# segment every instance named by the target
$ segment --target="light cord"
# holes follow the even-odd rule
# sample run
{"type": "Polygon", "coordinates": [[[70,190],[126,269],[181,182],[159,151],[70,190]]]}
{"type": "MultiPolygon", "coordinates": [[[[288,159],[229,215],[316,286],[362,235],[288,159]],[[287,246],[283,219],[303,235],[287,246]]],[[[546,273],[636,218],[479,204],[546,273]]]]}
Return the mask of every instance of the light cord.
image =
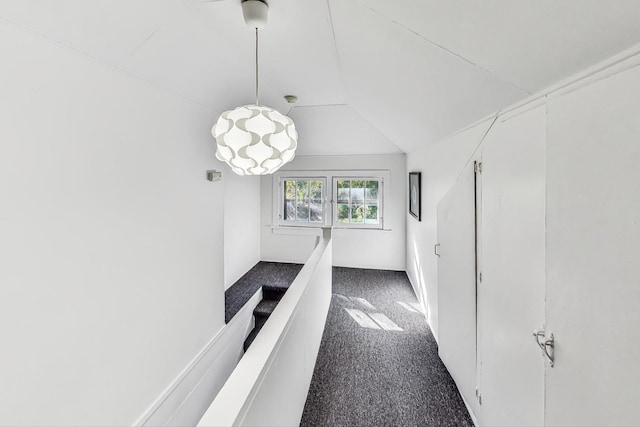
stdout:
{"type": "Polygon", "coordinates": [[[256,33],[256,54],[255,58],[256,62],[256,77],[255,75],[256,81],[256,94],[255,92],[256,100],[256,105],[259,105],[259,95],[258,97],[259,92],[258,71],[258,28],[255,29],[256,33]]]}

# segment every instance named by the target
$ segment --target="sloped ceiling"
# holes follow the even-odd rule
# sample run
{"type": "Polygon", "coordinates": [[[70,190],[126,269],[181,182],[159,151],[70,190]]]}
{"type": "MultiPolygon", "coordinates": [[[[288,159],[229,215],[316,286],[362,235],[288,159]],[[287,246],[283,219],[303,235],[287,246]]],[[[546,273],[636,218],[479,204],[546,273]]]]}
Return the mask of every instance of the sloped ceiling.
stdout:
{"type": "MultiPolygon", "coordinates": [[[[270,23],[260,34],[260,102],[288,113],[296,122],[300,135],[298,154],[382,154],[414,151],[436,141],[477,120],[590,65],[640,43],[640,0],[270,0],[270,23]],[[296,94],[300,100],[293,108],[282,99],[285,94],[296,94]]],[[[212,111],[212,125],[221,111],[254,101],[254,32],[244,25],[239,0],[0,0],[0,18],[48,38],[205,106],[212,111]]]]}

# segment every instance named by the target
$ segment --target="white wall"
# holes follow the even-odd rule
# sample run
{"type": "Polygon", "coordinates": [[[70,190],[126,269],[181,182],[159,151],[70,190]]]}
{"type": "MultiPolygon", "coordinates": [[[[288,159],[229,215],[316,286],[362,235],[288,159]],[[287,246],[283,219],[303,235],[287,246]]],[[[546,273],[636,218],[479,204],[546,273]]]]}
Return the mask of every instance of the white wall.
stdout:
{"type": "Polygon", "coordinates": [[[134,426],[172,426],[179,427],[196,425],[211,403],[227,381],[244,354],[243,344],[250,331],[254,328],[255,322],[253,311],[262,298],[261,288],[252,297],[238,312],[225,327],[221,329],[163,393],[136,422],[134,426]]]}
{"type": "Polygon", "coordinates": [[[231,286],[260,260],[260,220],[261,215],[260,204],[260,176],[239,176],[232,172],[230,168],[225,165],[223,169],[223,176],[225,197],[224,210],[224,276],[225,290],[231,286]]]}
{"type": "Polygon", "coordinates": [[[555,334],[557,343],[556,366],[546,372],[546,423],[550,425],[640,425],[640,415],[637,409],[640,396],[640,280],[640,67],[638,61],[635,68],[603,79],[577,91],[549,101],[547,162],[547,329],[555,334]]]}
{"type": "MultiPolygon", "coordinates": [[[[390,182],[384,186],[390,186],[389,197],[383,201],[389,209],[384,225],[386,230],[333,229],[333,265],[338,266],[395,270],[404,270],[406,263],[405,252],[406,220],[405,216],[407,201],[406,197],[408,177],[406,173],[405,154],[396,155],[348,156],[298,156],[290,163],[284,166],[281,170],[390,170],[390,182]]],[[[280,229],[274,229],[273,206],[273,178],[265,175],[262,179],[261,202],[262,216],[261,255],[263,260],[287,262],[305,262],[313,250],[315,241],[315,236],[295,234],[281,234],[287,232],[280,229]]],[[[304,232],[295,229],[293,233],[304,232]]]]}
{"type": "Polygon", "coordinates": [[[129,425],[135,422],[224,325],[223,238],[223,197],[225,181],[211,183],[205,179],[205,169],[223,169],[214,158],[214,145],[209,133],[213,113],[196,104],[112,68],[6,21],[0,21],[0,53],[2,60],[0,119],[0,236],[0,334],[3,343],[0,358],[0,425],[129,425]]]}
{"type": "Polygon", "coordinates": [[[407,260],[406,271],[420,301],[424,306],[432,330],[437,339],[438,327],[437,258],[434,254],[434,246],[437,242],[437,205],[455,182],[480,142],[491,122],[488,121],[433,146],[407,155],[407,172],[418,171],[422,173],[421,179],[422,197],[422,217],[420,221],[405,213],[407,220],[407,260]]]}
{"type": "MultiPolygon", "coordinates": [[[[597,66],[547,91],[548,96],[533,98],[519,109],[518,118],[505,124],[509,129],[501,134],[502,153],[493,151],[490,158],[500,162],[500,177],[494,176],[493,184],[483,182],[483,195],[487,184],[492,186],[492,206],[482,205],[483,217],[493,217],[493,231],[483,223],[480,238],[494,243],[483,245],[480,263],[483,273],[482,286],[492,286],[491,273],[484,263],[494,262],[493,276],[502,275],[502,292],[496,287],[484,293],[492,298],[489,304],[480,297],[477,308],[489,307],[493,317],[525,314],[535,304],[535,312],[528,322],[496,321],[491,327],[481,326],[480,338],[483,357],[482,371],[480,423],[513,425],[523,421],[525,409],[549,425],[637,425],[640,421],[634,406],[640,397],[638,368],[640,325],[637,308],[640,303],[638,260],[640,241],[637,224],[640,207],[637,172],[640,161],[638,117],[640,113],[640,59],[636,53],[627,53],[597,66]],[[516,404],[536,403],[539,408],[525,408],[513,418],[506,417],[505,408],[517,408],[491,389],[487,381],[498,384],[507,377],[526,379],[517,369],[524,361],[514,353],[515,347],[527,352],[536,368],[535,387],[540,393],[533,399],[523,399],[516,404]],[[546,151],[544,177],[528,182],[517,177],[525,171],[517,166],[532,159],[517,147],[533,139],[541,142],[536,158],[546,151]],[[554,333],[556,362],[553,368],[544,362],[531,336],[532,330],[541,328],[554,333]],[[514,206],[523,201],[533,211],[545,212],[546,231],[538,219],[509,233],[514,221],[507,223],[501,212],[511,210],[508,221],[519,216],[514,206]],[[523,253],[534,247],[546,247],[546,258],[520,256],[508,262],[515,252],[523,253]],[[533,264],[546,268],[546,277],[530,271],[533,264]],[[509,240],[519,240],[519,246],[507,245],[502,237],[510,234],[509,240]],[[511,297],[521,297],[520,305],[508,303],[511,297]],[[542,297],[546,306],[542,311],[537,304],[542,297]],[[489,357],[502,363],[486,363],[489,357]],[[546,199],[540,194],[543,183],[546,199]],[[532,184],[536,189],[532,198],[532,184]]],[[[432,256],[436,225],[435,208],[475,151],[490,122],[485,121],[441,143],[407,155],[408,171],[423,171],[423,222],[419,223],[408,216],[407,237],[407,270],[428,310],[429,320],[434,332],[438,332],[436,256],[432,256]]],[[[499,123],[487,135],[483,147],[498,133],[499,123]]],[[[499,116],[500,124],[515,113],[511,112],[499,116]]],[[[521,387],[532,389],[532,381],[524,381],[521,387]]]]}

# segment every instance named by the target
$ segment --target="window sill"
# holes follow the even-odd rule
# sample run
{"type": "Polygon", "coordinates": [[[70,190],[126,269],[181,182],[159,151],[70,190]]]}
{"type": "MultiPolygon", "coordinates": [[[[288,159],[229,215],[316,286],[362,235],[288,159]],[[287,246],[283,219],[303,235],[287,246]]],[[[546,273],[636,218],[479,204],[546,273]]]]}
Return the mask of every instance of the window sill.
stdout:
{"type": "Polygon", "coordinates": [[[360,228],[354,227],[355,228],[343,227],[307,227],[293,226],[289,227],[285,226],[277,226],[275,227],[271,227],[272,234],[277,235],[289,235],[312,236],[321,236],[323,228],[331,228],[334,233],[339,233],[350,231],[368,231],[387,232],[391,232],[392,229],[364,228],[360,228]]]}
{"type": "Polygon", "coordinates": [[[277,226],[275,227],[271,227],[272,231],[272,234],[279,235],[292,235],[315,236],[322,236],[322,227],[313,227],[291,226],[277,226]]]}
{"type": "Polygon", "coordinates": [[[346,226],[337,227],[333,226],[335,227],[332,227],[332,231],[338,231],[338,232],[342,230],[345,231],[353,231],[357,230],[366,231],[390,232],[393,230],[391,229],[384,228],[362,227],[344,227],[346,226]]]}

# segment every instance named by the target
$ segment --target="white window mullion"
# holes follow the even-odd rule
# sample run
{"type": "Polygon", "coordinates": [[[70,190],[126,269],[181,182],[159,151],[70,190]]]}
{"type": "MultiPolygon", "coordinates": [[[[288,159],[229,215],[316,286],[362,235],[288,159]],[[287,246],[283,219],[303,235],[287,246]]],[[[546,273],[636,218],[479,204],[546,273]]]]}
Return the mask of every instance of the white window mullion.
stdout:
{"type": "Polygon", "coordinates": [[[352,199],[352,191],[351,180],[349,180],[348,183],[349,183],[349,187],[348,210],[348,214],[347,223],[351,224],[352,212],[352,208],[353,204],[352,199]]]}
{"type": "Polygon", "coordinates": [[[307,181],[307,194],[308,206],[307,221],[310,222],[311,222],[311,199],[310,194],[311,180],[307,181]]]}

